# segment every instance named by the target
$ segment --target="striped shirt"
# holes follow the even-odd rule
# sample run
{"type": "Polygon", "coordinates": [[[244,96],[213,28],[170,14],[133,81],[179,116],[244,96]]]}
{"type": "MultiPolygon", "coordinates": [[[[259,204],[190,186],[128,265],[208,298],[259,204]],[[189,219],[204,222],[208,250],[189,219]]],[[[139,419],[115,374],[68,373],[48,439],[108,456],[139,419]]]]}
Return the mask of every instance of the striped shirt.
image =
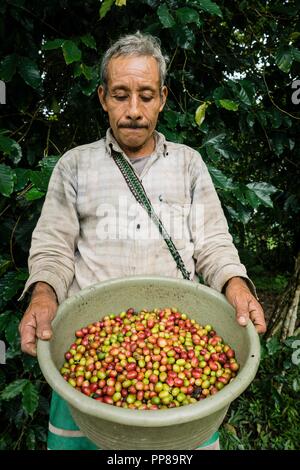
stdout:
{"type": "MultiPolygon", "coordinates": [[[[108,129],[105,139],[74,148],[63,155],[54,168],[41,214],[33,234],[28,262],[30,274],[21,297],[22,298],[31,285],[38,281],[46,282],[55,290],[59,303],[79,290],[107,279],[137,275],[155,275],[182,278],[181,274],[163,239],[143,208],[136,202],[111,154],[111,148],[122,153],[127,160],[132,161],[124,154],[108,129]]],[[[236,276],[247,278],[246,269],[241,263],[231,237],[223,211],[208,171],[199,153],[186,145],[168,142],[162,134],[155,132],[156,147],[149,157],[139,176],[155,210],[163,222],[193,279],[197,279],[197,273],[202,275],[206,284],[219,291],[230,278],[236,276]]]]}

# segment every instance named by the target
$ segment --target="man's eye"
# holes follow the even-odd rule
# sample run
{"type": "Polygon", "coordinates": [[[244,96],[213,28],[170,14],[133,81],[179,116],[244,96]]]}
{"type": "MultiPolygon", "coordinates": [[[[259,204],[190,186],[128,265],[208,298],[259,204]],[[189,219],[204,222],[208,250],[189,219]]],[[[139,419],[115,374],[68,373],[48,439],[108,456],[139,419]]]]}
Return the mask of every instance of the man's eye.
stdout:
{"type": "Polygon", "coordinates": [[[141,96],[142,101],[146,102],[150,102],[153,98],[152,96],[141,96]]]}
{"type": "Polygon", "coordinates": [[[119,101],[125,101],[127,98],[127,96],[125,95],[116,95],[114,98],[119,101]]]}

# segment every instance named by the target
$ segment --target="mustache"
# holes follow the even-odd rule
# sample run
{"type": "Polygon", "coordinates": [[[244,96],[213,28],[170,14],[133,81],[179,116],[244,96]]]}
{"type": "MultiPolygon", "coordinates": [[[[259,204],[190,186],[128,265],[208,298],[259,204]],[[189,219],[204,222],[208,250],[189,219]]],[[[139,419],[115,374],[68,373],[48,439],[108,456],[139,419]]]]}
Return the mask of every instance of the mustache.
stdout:
{"type": "Polygon", "coordinates": [[[148,129],[148,125],[144,124],[144,125],[132,122],[132,123],[121,124],[120,123],[118,127],[120,128],[137,129],[141,129],[143,128],[148,129]]]}

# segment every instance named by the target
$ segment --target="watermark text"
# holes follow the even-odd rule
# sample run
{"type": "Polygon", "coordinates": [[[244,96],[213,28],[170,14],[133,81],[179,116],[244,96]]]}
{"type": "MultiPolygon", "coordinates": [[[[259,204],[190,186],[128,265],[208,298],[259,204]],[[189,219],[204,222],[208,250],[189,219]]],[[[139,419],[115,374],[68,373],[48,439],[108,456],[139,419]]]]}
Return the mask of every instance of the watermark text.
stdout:
{"type": "Polygon", "coordinates": [[[293,340],[292,347],[293,349],[297,349],[293,352],[292,357],[292,363],[296,365],[299,365],[300,363],[300,340],[295,340],[294,342],[293,340]]]}
{"type": "MultiPolygon", "coordinates": [[[[142,206],[137,203],[129,203],[126,196],[120,196],[115,204],[104,203],[99,205],[97,209],[97,213],[98,222],[96,228],[96,235],[98,240],[157,240],[161,239],[161,235],[156,225],[142,206]]],[[[190,229],[196,236],[197,242],[200,246],[204,238],[204,204],[189,204],[165,203],[163,204],[153,204],[154,211],[162,221],[165,229],[171,236],[174,241],[179,240],[188,240],[191,238],[190,229]]]]}
{"type": "Polygon", "coordinates": [[[292,93],[291,100],[294,105],[299,105],[300,103],[300,80],[294,80],[292,84],[292,89],[296,90],[292,93]]]}
{"type": "Polygon", "coordinates": [[[6,104],[6,86],[5,81],[4,83],[1,79],[0,82],[0,104],[6,104]]]}
{"type": "Polygon", "coordinates": [[[5,341],[0,340],[0,364],[6,364],[6,346],[4,342],[5,341]]]}

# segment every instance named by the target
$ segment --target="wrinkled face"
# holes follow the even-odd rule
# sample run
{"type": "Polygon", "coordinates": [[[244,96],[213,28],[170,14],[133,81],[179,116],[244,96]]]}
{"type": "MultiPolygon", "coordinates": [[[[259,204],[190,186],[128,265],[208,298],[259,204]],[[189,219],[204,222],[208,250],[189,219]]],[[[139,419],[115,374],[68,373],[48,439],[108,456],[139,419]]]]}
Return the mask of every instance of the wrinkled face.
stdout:
{"type": "Polygon", "coordinates": [[[164,107],[167,95],[167,87],[160,88],[159,71],[157,62],[155,58],[148,56],[121,56],[116,58],[112,58],[108,65],[108,85],[106,93],[101,85],[98,90],[99,98],[104,110],[108,113],[110,125],[115,138],[124,152],[129,156],[143,156],[150,155],[154,149],[154,142],[153,133],[157,122],[158,116],[164,107]]]}

